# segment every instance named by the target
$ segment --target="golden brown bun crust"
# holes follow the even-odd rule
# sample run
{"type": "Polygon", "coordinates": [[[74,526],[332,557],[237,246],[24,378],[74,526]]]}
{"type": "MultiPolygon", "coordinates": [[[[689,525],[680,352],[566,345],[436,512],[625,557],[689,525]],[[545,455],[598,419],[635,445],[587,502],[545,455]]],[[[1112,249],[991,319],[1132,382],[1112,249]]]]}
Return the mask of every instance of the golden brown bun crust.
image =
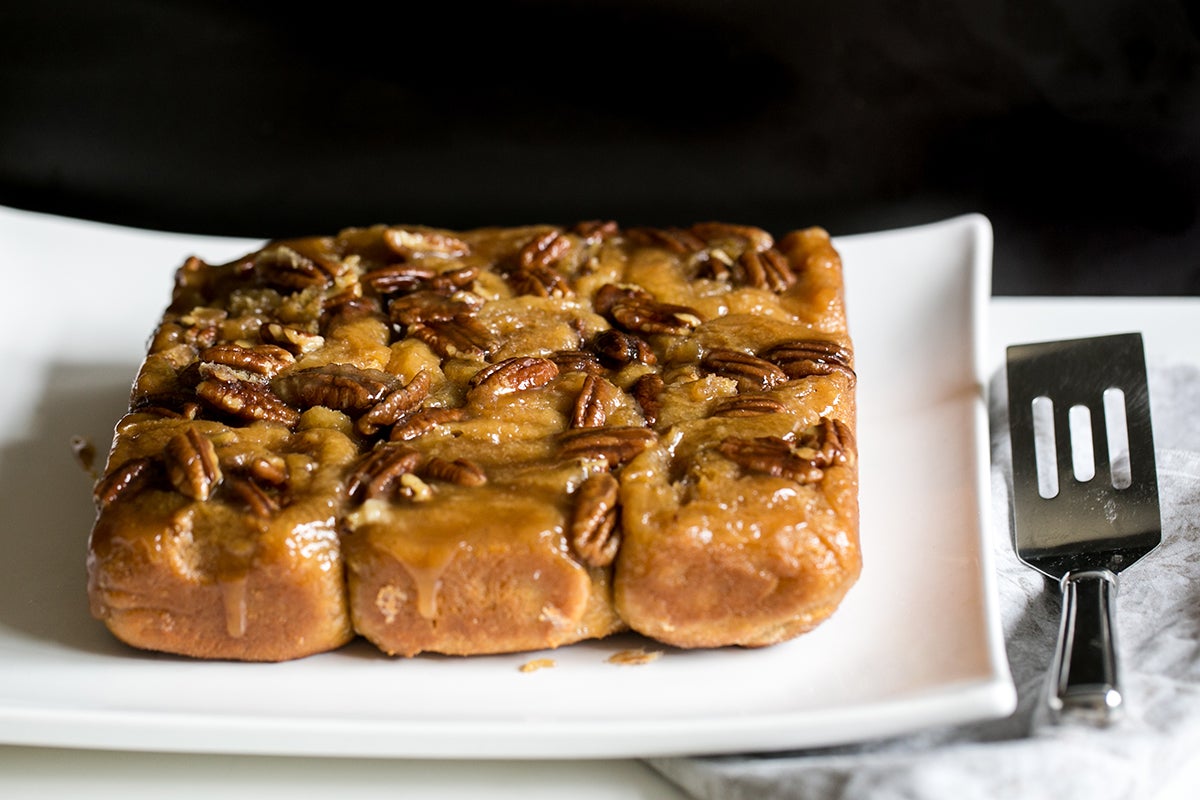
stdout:
{"type": "Polygon", "coordinates": [[[754,227],[711,222],[684,229],[622,228],[591,221],[567,228],[548,225],[455,232],[410,225],[348,229],[335,236],[277,241],[226,265],[190,259],[178,270],[175,293],[150,344],[96,492],[98,515],[89,546],[89,592],[93,613],[134,647],[206,658],[281,660],[333,649],[360,634],[388,654],[478,654],[549,648],[630,629],[679,647],[762,646],[804,633],[831,615],[859,575],[855,379],[839,257],[825,231],[810,227],[779,240],[754,227]]]}

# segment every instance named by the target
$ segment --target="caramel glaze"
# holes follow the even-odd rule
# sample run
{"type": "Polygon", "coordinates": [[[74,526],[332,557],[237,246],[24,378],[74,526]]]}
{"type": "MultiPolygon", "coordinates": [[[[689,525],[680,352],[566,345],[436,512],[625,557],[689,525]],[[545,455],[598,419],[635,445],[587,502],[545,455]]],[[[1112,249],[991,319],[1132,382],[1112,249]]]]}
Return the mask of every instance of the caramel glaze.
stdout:
{"type": "Polygon", "coordinates": [[[96,491],[98,514],[89,545],[89,595],[93,613],[132,646],[206,658],[281,660],[337,648],[359,633],[390,655],[506,653],[553,647],[630,628],[679,647],[770,644],[809,630],[831,614],[859,575],[858,523],[854,377],[839,257],[822,229],[797,230],[776,243],[763,230],[715,223],[656,231],[589,223],[452,232],[416,226],[357,228],[333,236],[279,241],[222,266],[189,259],[178,271],[173,299],[152,339],[96,491]],[[616,502],[582,510],[580,486],[604,471],[617,478],[616,502]],[[750,454],[735,462],[719,444],[749,442],[750,454]],[[771,362],[773,348],[794,344],[787,361],[771,362]]]}

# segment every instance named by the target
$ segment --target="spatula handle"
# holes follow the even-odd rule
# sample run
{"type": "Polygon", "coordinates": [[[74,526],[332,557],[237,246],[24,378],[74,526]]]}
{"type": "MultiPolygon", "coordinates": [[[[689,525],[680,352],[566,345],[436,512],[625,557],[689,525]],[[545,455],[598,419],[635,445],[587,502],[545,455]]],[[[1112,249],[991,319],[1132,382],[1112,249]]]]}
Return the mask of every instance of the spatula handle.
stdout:
{"type": "Polygon", "coordinates": [[[1115,633],[1113,618],[1116,577],[1114,573],[1104,569],[1072,572],[1062,577],[1063,607],[1057,652],[1049,701],[1052,712],[1057,716],[1070,716],[1101,725],[1116,721],[1122,700],[1118,679],[1115,633]]]}

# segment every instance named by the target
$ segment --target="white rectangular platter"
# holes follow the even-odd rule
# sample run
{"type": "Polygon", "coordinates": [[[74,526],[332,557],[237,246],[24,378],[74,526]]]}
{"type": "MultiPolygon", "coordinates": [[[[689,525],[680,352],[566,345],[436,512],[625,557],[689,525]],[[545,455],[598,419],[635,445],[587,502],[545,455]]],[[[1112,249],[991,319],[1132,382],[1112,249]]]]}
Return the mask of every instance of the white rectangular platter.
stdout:
{"type": "Polygon", "coordinates": [[[617,666],[606,659],[622,649],[654,645],[632,636],[576,645],[550,652],[486,657],[390,659],[359,642],[337,652],[281,664],[202,662],[133,651],[117,642],[87,612],[84,559],[92,514],[89,478],[73,460],[70,437],[85,436],[104,452],[147,339],[169,297],[173,270],[190,254],[215,262],[242,254],[258,242],[133,230],[0,208],[0,252],[8,279],[0,301],[0,342],[6,385],[0,400],[0,743],[148,751],[418,758],[615,758],[783,749],[838,744],[1007,714],[1016,702],[1003,647],[991,566],[986,421],[981,352],[991,265],[991,229],[986,219],[970,215],[915,228],[840,237],[859,378],[863,575],[838,612],[816,631],[791,642],[760,650],[665,651],[660,659],[640,666],[617,666]],[[537,657],[553,657],[556,667],[521,673],[519,666],[537,657]]]}

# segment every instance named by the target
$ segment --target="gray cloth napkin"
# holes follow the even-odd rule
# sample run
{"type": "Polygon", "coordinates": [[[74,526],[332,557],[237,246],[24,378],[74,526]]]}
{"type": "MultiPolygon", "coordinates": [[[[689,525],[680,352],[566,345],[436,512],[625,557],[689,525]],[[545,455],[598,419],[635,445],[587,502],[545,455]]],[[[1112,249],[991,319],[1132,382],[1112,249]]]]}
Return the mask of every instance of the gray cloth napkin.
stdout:
{"type": "Polygon", "coordinates": [[[780,753],[649,760],[649,764],[694,797],[727,800],[742,798],[949,798],[958,799],[1012,797],[1150,798],[1167,783],[1179,762],[1200,756],[1200,371],[1191,365],[1150,366],[1150,387],[1163,527],[1163,544],[1121,576],[1117,605],[1117,634],[1126,704],[1124,719],[1116,726],[1101,730],[1076,724],[1049,725],[1044,716],[1044,692],[1059,622],[1060,604],[1055,587],[1016,559],[1011,543],[1009,512],[1009,451],[1003,372],[991,384],[993,526],[1001,612],[1010,666],[1019,697],[1017,710],[1010,717],[857,745],[780,753]]]}

